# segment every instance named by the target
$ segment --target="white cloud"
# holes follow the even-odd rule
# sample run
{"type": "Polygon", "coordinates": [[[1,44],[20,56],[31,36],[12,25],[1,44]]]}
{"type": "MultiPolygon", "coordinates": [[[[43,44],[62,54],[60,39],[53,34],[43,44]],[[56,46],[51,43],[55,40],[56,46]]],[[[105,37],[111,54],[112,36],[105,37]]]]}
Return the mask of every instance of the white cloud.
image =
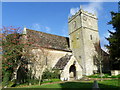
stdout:
{"type": "Polygon", "coordinates": [[[77,8],[72,8],[70,9],[70,13],[71,15],[75,15],[75,13],[79,11],[79,10],[78,6],[77,8]]]}
{"type": "Polygon", "coordinates": [[[109,33],[108,31],[106,32],[102,35],[100,37],[101,48],[104,50],[106,50],[106,47],[105,49],[104,45],[108,45],[110,43],[105,39],[108,38],[110,34],[109,33]]]}
{"type": "MultiPolygon", "coordinates": [[[[101,47],[104,51],[107,51],[107,48],[103,45],[108,45],[110,43],[105,39],[109,37],[110,33],[108,31],[106,32],[100,37],[101,47]]],[[[111,32],[115,32],[115,30],[110,30],[111,32]]]]}
{"type": "Polygon", "coordinates": [[[102,2],[90,2],[88,5],[84,5],[82,6],[84,10],[94,14],[99,15],[99,11],[102,10],[102,2]]]}
{"type": "Polygon", "coordinates": [[[34,23],[33,25],[32,23],[31,29],[44,32],[49,33],[51,33],[51,28],[47,26],[42,25],[38,23],[34,23]]]}
{"type": "MultiPolygon", "coordinates": [[[[81,7],[84,11],[89,11],[87,12],[92,13],[98,15],[99,15],[99,11],[102,10],[102,2],[91,2],[92,1],[90,0],[89,0],[90,2],[88,4],[79,5],[81,6],[79,7],[74,8],[71,8],[70,11],[69,17],[73,15],[75,15],[75,13],[79,11],[80,7],[81,7]]],[[[98,0],[98,1],[99,1],[100,0],[98,0]]]]}
{"type": "Polygon", "coordinates": [[[38,23],[34,23],[31,28],[35,30],[41,30],[41,25],[38,23]]]}
{"type": "Polygon", "coordinates": [[[50,27],[45,27],[45,29],[47,33],[51,33],[51,31],[50,27]]]}

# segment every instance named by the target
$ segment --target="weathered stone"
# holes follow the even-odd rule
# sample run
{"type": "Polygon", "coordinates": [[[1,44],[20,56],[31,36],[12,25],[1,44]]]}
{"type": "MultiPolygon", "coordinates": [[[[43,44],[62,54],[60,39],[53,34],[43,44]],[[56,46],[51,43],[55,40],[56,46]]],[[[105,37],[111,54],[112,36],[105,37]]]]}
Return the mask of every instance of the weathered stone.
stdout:
{"type": "Polygon", "coordinates": [[[29,69],[31,66],[32,70],[32,75],[33,75],[37,78],[39,78],[46,68],[50,70],[55,69],[59,69],[61,74],[59,78],[63,81],[70,80],[80,79],[84,76],[82,75],[89,75],[93,74],[93,71],[98,70],[98,68],[95,64],[94,66],[93,57],[95,55],[97,55],[97,53],[95,50],[94,42],[95,43],[99,43],[99,36],[97,22],[97,17],[94,15],[85,11],[81,10],[78,11],[80,12],[78,12],[68,20],[70,38],[49,34],[42,32],[32,30],[28,29],[24,29],[26,30],[23,38],[25,38],[27,42],[33,41],[31,42],[33,42],[32,46],[31,51],[34,57],[34,60],[33,60],[31,65],[29,65],[29,69]],[[43,48],[38,48],[34,46],[37,45],[43,48]]]}
{"type": "Polygon", "coordinates": [[[94,43],[99,43],[100,40],[99,39],[98,29],[97,22],[97,17],[95,15],[89,14],[89,13],[82,10],[79,11],[79,12],[74,15],[71,19],[70,18],[68,22],[69,26],[70,44],[71,51],[72,49],[73,54],[77,60],[80,65],[82,66],[83,70],[82,74],[85,75],[89,75],[93,74],[94,67],[93,60],[93,56],[96,55],[97,52],[95,50],[94,43]]]}
{"type": "Polygon", "coordinates": [[[111,70],[111,75],[116,76],[120,74],[120,70],[111,70]]]}

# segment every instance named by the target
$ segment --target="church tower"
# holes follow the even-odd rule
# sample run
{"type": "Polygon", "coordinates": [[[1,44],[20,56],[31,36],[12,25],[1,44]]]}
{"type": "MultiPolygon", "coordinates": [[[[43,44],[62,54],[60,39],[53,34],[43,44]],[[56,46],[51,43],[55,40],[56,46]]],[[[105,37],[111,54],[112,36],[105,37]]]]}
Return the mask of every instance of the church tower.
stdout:
{"type": "Polygon", "coordinates": [[[81,65],[82,71],[82,75],[89,75],[93,74],[93,69],[94,71],[96,67],[95,66],[93,61],[93,57],[97,52],[96,53],[94,44],[97,43],[99,43],[99,39],[98,26],[97,24],[98,20],[96,16],[96,15],[89,13],[88,12],[81,9],[76,13],[76,14],[69,18],[68,22],[69,28],[70,45],[70,49],[71,49],[73,54],[79,63],[80,67],[81,65]]]}

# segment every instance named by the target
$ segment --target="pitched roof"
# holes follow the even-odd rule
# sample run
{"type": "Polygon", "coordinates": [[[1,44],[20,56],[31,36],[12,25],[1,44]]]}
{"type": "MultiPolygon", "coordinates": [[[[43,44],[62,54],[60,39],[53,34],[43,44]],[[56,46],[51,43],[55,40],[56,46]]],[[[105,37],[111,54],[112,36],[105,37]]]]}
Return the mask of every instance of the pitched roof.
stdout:
{"type": "Polygon", "coordinates": [[[70,59],[72,55],[70,55],[66,54],[64,57],[60,58],[56,64],[53,69],[58,69],[63,70],[65,66],[66,66],[70,59]]]}
{"type": "Polygon", "coordinates": [[[27,36],[29,40],[30,41],[34,42],[36,44],[41,46],[42,47],[54,49],[60,50],[71,51],[69,47],[69,38],[68,37],[64,37],[55,35],[42,32],[28,29],[26,29],[27,33],[27,36]]]}

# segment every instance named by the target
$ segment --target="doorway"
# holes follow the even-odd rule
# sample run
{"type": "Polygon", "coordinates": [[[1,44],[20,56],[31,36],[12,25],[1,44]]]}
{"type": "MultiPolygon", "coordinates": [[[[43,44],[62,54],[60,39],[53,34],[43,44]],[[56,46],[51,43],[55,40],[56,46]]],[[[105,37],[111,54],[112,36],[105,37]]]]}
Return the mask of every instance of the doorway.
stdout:
{"type": "Polygon", "coordinates": [[[75,65],[71,65],[69,71],[70,76],[70,80],[75,80],[76,78],[76,69],[75,65]]]}

